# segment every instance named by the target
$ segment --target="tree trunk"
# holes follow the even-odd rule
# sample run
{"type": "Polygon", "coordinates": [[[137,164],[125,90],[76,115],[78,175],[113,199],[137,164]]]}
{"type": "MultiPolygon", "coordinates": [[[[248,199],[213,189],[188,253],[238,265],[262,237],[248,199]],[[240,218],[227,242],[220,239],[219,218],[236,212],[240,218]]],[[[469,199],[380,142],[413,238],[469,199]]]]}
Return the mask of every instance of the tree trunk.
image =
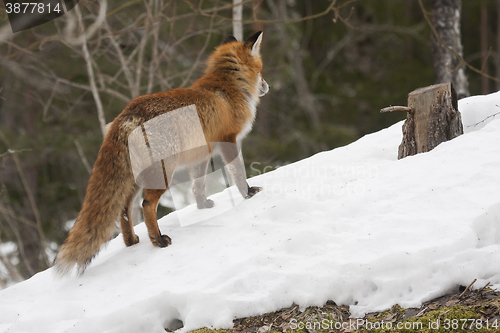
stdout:
{"type": "Polygon", "coordinates": [[[496,44],[497,44],[496,65],[496,76],[498,80],[496,83],[496,91],[500,90],[500,0],[497,0],[497,39],[496,44]]]}
{"type": "Polygon", "coordinates": [[[239,41],[243,41],[243,29],[242,14],[243,8],[242,4],[242,0],[233,0],[233,34],[235,38],[239,41]]]}
{"type": "MultiPolygon", "coordinates": [[[[461,0],[432,0],[432,23],[441,38],[446,45],[455,51],[458,55],[463,56],[463,49],[461,41],[460,23],[461,11],[461,0]]],[[[469,86],[467,78],[465,75],[464,66],[460,66],[460,61],[442,45],[438,39],[431,33],[432,50],[433,54],[436,83],[441,83],[452,82],[456,90],[459,99],[464,97],[469,96],[469,86]]]]}
{"type": "MultiPolygon", "coordinates": [[[[480,37],[481,59],[482,64],[481,69],[482,73],[489,74],[488,67],[488,15],[486,3],[484,1],[481,3],[480,14],[480,37]]],[[[489,93],[489,79],[485,76],[481,76],[481,93],[485,95],[489,93]]]]}
{"type": "MultiPolygon", "coordinates": [[[[458,110],[456,93],[451,83],[445,83],[417,89],[408,94],[408,108],[399,107],[395,110],[403,110],[407,111],[407,118],[403,125],[403,139],[398,151],[398,159],[417,154],[430,151],[441,143],[452,139],[464,133],[460,113],[458,110]]],[[[382,112],[390,111],[390,107],[382,110],[382,112]]]]}

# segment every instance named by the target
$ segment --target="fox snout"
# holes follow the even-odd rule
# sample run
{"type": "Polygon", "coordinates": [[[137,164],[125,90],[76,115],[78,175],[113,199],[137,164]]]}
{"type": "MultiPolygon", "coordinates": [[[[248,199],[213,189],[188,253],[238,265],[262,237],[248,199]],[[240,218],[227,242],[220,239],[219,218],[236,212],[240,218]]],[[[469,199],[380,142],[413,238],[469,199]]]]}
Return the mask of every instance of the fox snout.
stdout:
{"type": "Polygon", "coordinates": [[[259,97],[265,96],[264,95],[268,92],[270,87],[269,87],[268,83],[264,80],[262,76],[260,75],[259,95],[259,97]]]}

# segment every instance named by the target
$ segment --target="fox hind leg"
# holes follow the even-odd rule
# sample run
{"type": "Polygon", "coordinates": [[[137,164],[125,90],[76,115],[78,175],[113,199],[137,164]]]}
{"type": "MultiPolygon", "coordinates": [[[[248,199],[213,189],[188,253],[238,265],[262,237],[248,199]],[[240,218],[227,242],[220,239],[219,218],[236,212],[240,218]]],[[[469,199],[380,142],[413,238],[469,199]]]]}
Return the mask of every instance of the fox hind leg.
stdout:
{"type": "Polygon", "coordinates": [[[136,196],[140,193],[141,189],[138,187],[136,187],[132,195],[127,199],[127,203],[121,213],[121,219],[120,224],[124,241],[127,247],[139,243],[139,237],[134,233],[133,224],[133,208],[132,206],[135,201],[136,196]]]}
{"type": "Polygon", "coordinates": [[[161,196],[167,189],[146,189],[144,198],[143,203],[143,212],[146,225],[148,230],[148,234],[151,241],[155,246],[162,247],[166,247],[172,243],[171,239],[166,235],[162,235],[159,229],[156,216],[158,203],[161,196]]]}
{"type": "Polygon", "coordinates": [[[193,181],[192,188],[197,204],[197,209],[212,208],[214,205],[214,201],[206,198],[206,179],[207,167],[210,159],[208,158],[190,167],[190,174],[193,181]]]}

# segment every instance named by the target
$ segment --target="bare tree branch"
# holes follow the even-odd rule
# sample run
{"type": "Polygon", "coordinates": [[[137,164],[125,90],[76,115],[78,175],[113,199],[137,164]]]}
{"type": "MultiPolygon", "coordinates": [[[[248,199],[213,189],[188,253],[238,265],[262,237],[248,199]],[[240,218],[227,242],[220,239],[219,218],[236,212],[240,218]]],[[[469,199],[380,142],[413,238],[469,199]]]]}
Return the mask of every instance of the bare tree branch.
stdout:
{"type": "MultiPolygon", "coordinates": [[[[106,93],[114,97],[115,97],[124,102],[127,103],[130,101],[130,98],[122,94],[115,90],[109,88],[103,87],[105,88],[100,88],[99,91],[106,93]]],[[[58,81],[65,84],[84,90],[92,92],[92,88],[90,86],[73,82],[69,80],[61,78],[57,78],[58,81]]]]}
{"type": "Polygon", "coordinates": [[[191,68],[191,69],[188,74],[183,81],[181,85],[182,87],[186,86],[190,79],[194,71],[198,66],[200,62],[201,57],[204,53],[206,49],[207,48],[212,35],[211,29],[212,29],[216,15],[216,10],[213,15],[211,17],[209,27],[209,32],[204,44],[202,48],[198,54],[194,63],[191,68]]]}
{"type": "Polygon", "coordinates": [[[108,38],[111,44],[114,49],[119,60],[121,65],[121,69],[123,72],[127,81],[132,96],[138,96],[138,91],[136,95],[133,79],[128,63],[123,54],[122,50],[119,45],[117,41],[116,41],[109,26],[106,21],[103,26],[108,32],[108,38]]]}
{"type": "Polygon", "coordinates": [[[11,217],[5,214],[3,210],[0,209],[0,212],[4,217],[16,238],[18,248],[22,261],[30,275],[34,275],[36,272],[31,265],[30,261],[27,256],[24,250],[23,239],[20,234],[16,224],[14,221],[12,221],[11,217]]]}
{"type": "Polygon", "coordinates": [[[146,92],[149,95],[152,91],[154,83],[154,78],[156,70],[159,64],[158,53],[158,39],[160,23],[157,14],[158,14],[160,5],[156,2],[155,15],[153,21],[152,29],[153,29],[152,33],[153,37],[152,52],[152,58],[149,64],[148,77],[148,82],[146,92]]]}
{"type": "Polygon", "coordinates": [[[37,226],[36,222],[34,222],[21,216],[15,214],[15,212],[10,208],[0,205],[0,211],[1,213],[11,217],[12,218],[31,227],[36,228],[37,228],[37,226]]]}
{"type": "Polygon", "coordinates": [[[81,160],[90,176],[91,172],[92,169],[84,153],[80,143],[78,139],[75,139],[74,142],[81,160]]]}
{"type": "Polygon", "coordinates": [[[149,30],[150,20],[148,16],[146,19],[146,25],[143,31],[142,37],[139,44],[139,51],[137,60],[136,71],[136,75],[135,80],[136,78],[134,89],[134,93],[133,97],[135,97],[139,96],[141,79],[142,70],[144,58],[144,53],[147,41],[149,37],[149,30]]]}
{"type": "Polygon", "coordinates": [[[463,65],[464,65],[471,70],[494,81],[500,81],[500,79],[491,76],[474,67],[468,63],[455,51],[446,44],[439,35],[432,23],[424,6],[422,0],[418,0],[420,7],[425,19],[426,20],[434,35],[445,49],[454,55],[460,62],[456,68],[448,69],[450,71],[455,71],[459,69],[463,65]]]}
{"type": "MultiPolygon", "coordinates": [[[[105,128],[106,124],[104,112],[102,103],[95,81],[94,73],[90,56],[87,45],[87,40],[86,38],[84,25],[81,13],[78,5],[74,8],[77,16],[81,34],[80,38],[82,38],[81,45],[84,57],[87,67],[87,71],[89,78],[90,85],[98,113],[98,117],[103,137],[104,139],[106,131],[105,128]]],[[[106,0],[101,5],[101,9],[106,7],[106,0]]]]}
{"type": "MultiPolygon", "coordinates": [[[[27,195],[34,215],[36,220],[36,225],[42,250],[42,255],[44,260],[47,265],[51,265],[47,255],[45,251],[46,247],[45,235],[43,231],[41,217],[40,213],[37,206],[35,198],[27,180],[18,157],[16,153],[11,154],[22,183],[27,195]]],[[[7,147],[11,146],[10,145],[7,139],[1,131],[0,134],[0,138],[7,147]]]]}
{"type": "Polygon", "coordinates": [[[100,28],[106,17],[107,4],[107,0],[99,0],[100,6],[98,15],[94,23],[92,24],[85,30],[83,26],[81,13],[80,10],[80,4],[78,4],[74,7],[77,18],[75,19],[72,11],[67,12],[65,15],[67,18],[67,24],[64,30],[63,39],[66,43],[70,45],[77,46],[87,44],[87,40],[91,38],[98,29],[100,28]],[[77,24],[79,28],[78,37],[73,37],[74,32],[77,28],[77,24]]]}
{"type": "Polygon", "coordinates": [[[11,262],[10,259],[0,250],[0,262],[2,263],[9,273],[9,275],[14,281],[15,282],[20,282],[24,280],[24,278],[23,277],[11,262]]]}

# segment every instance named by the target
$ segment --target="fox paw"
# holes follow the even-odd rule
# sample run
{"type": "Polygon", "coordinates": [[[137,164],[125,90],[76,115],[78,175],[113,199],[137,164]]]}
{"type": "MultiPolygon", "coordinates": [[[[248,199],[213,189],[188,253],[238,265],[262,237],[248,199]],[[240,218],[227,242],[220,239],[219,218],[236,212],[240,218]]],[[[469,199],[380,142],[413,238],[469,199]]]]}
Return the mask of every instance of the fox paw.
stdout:
{"type": "Polygon", "coordinates": [[[214,207],[215,204],[213,200],[209,199],[208,199],[201,203],[197,202],[197,208],[199,209],[203,209],[210,208],[214,207]]]}
{"type": "Polygon", "coordinates": [[[247,197],[246,195],[245,199],[248,199],[252,197],[257,193],[263,190],[263,188],[261,187],[249,187],[248,190],[247,197]]]}
{"type": "Polygon", "coordinates": [[[160,247],[166,247],[172,244],[172,241],[170,237],[166,235],[161,235],[161,242],[160,247]]]}
{"type": "Polygon", "coordinates": [[[136,244],[139,243],[139,236],[138,236],[134,234],[131,238],[124,238],[126,246],[131,246],[136,244]]]}
{"type": "Polygon", "coordinates": [[[134,235],[134,238],[131,245],[135,245],[135,244],[139,243],[140,240],[139,237],[140,236],[134,235]]]}
{"type": "Polygon", "coordinates": [[[156,246],[162,248],[166,247],[172,244],[172,241],[170,237],[166,235],[161,235],[160,237],[152,238],[151,239],[152,242],[154,246],[156,246]]]}
{"type": "Polygon", "coordinates": [[[140,240],[138,235],[133,235],[135,236],[134,239],[133,244],[135,244],[139,243],[140,240]]]}

